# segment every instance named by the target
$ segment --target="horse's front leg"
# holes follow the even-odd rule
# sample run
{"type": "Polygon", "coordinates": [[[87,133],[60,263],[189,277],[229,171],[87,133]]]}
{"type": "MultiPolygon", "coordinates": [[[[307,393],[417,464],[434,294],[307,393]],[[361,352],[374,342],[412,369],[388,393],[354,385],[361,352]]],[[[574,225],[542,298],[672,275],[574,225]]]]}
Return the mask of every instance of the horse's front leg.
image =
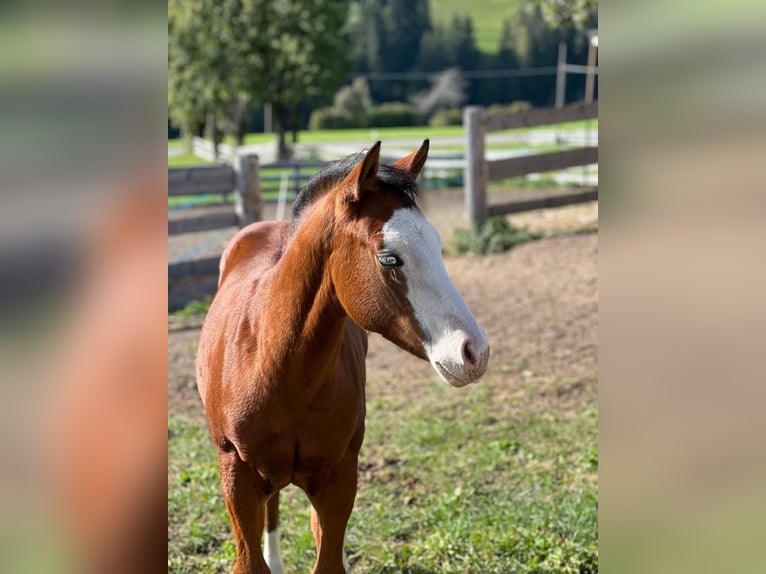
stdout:
{"type": "Polygon", "coordinates": [[[348,570],[344,550],[344,542],[347,523],[353,507],[357,486],[357,455],[345,457],[331,474],[320,492],[310,498],[313,507],[311,521],[317,549],[317,558],[312,574],[347,574],[348,570]]]}
{"type": "Polygon", "coordinates": [[[222,489],[236,544],[236,561],[233,569],[234,574],[269,574],[269,569],[264,559],[261,547],[261,538],[264,527],[266,496],[256,488],[257,480],[251,467],[241,460],[236,451],[219,452],[219,464],[222,489]]]}

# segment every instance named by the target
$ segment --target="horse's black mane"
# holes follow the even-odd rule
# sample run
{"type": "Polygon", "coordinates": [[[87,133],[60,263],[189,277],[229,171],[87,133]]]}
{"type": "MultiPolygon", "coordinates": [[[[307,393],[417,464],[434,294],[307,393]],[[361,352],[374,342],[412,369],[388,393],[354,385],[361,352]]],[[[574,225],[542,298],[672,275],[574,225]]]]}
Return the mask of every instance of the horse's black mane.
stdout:
{"type": "MultiPolygon", "coordinates": [[[[300,191],[293,205],[292,225],[293,231],[305,210],[334,186],[341,182],[364,157],[365,152],[361,152],[336,161],[331,161],[312,177],[300,191]]],[[[404,202],[405,207],[416,207],[417,183],[405,170],[395,168],[381,163],[377,173],[377,185],[379,189],[388,191],[399,195],[404,202]]]]}

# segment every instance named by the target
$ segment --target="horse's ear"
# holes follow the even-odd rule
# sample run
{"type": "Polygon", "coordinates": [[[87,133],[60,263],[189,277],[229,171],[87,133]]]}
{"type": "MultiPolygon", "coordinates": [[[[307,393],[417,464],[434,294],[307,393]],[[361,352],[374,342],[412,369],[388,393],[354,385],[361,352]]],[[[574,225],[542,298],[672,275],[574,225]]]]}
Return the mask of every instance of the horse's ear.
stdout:
{"type": "Polygon", "coordinates": [[[356,165],[345,179],[342,186],[344,190],[344,201],[348,203],[357,202],[362,200],[368,191],[374,188],[375,183],[380,163],[380,155],[381,141],[377,141],[367,152],[364,158],[356,165]]]}
{"type": "Polygon", "coordinates": [[[425,139],[420,148],[416,151],[402,158],[393,164],[393,166],[407,171],[415,178],[417,178],[421,171],[427,159],[429,148],[429,139],[425,139]]]}

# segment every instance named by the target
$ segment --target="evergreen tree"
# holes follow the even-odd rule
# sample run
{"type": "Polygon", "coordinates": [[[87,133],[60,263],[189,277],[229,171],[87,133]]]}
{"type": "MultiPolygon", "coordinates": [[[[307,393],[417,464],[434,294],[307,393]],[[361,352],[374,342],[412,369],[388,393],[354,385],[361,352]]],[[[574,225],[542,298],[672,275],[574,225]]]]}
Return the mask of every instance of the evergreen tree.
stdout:
{"type": "Polygon", "coordinates": [[[443,26],[437,24],[423,34],[421,41],[418,59],[418,70],[427,72],[436,71],[440,71],[455,65],[447,46],[449,45],[449,31],[443,26]]]}
{"type": "MultiPolygon", "coordinates": [[[[448,27],[437,24],[423,36],[421,43],[418,64],[418,68],[423,71],[441,71],[451,68],[458,68],[462,70],[475,70],[484,67],[483,58],[476,46],[473,29],[473,22],[469,16],[454,15],[448,27]]],[[[491,94],[482,92],[480,82],[473,81],[468,83],[468,103],[487,103],[481,100],[480,94],[492,101],[491,94]]]]}
{"type": "MultiPolygon", "coordinates": [[[[405,72],[415,69],[423,35],[431,28],[430,15],[428,0],[361,0],[350,14],[349,21],[352,41],[355,45],[352,52],[357,59],[355,70],[374,73],[405,72]]],[[[375,82],[370,86],[375,100],[382,101],[393,99],[405,99],[412,88],[405,83],[393,82],[375,82]]]]}
{"type": "MultiPolygon", "coordinates": [[[[587,51],[585,34],[577,28],[563,24],[553,28],[543,15],[541,7],[537,0],[530,0],[519,10],[513,29],[515,51],[521,67],[555,66],[558,60],[558,43],[564,41],[568,46],[567,63],[582,64],[587,63],[587,51]]],[[[529,77],[520,82],[520,99],[529,101],[536,106],[553,106],[556,80],[554,75],[547,76],[529,77]]],[[[573,101],[581,98],[584,87],[584,75],[569,75],[567,80],[566,101],[573,101]]],[[[596,23],[594,14],[583,22],[585,27],[594,27],[596,23]]]]}
{"type": "MultiPolygon", "coordinates": [[[[497,53],[493,60],[493,67],[501,70],[517,69],[519,66],[514,37],[514,28],[511,20],[505,20],[503,25],[497,53]]],[[[492,79],[488,83],[488,90],[492,92],[493,102],[498,103],[507,103],[521,99],[521,87],[519,78],[508,77],[492,79]]]]}
{"type": "MultiPolygon", "coordinates": [[[[451,54],[452,64],[462,70],[475,70],[481,68],[482,56],[476,47],[473,29],[473,22],[469,15],[460,16],[456,14],[452,20],[449,35],[450,42],[449,49],[451,54]]],[[[469,80],[468,85],[468,103],[473,104],[484,104],[489,103],[487,96],[481,89],[482,85],[481,81],[469,80]]]]}
{"type": "Polygon", "coordinates": [[[392,72],[412,70],[417,61],[421,38],[431,25],[428,0],[388,0],[380,3],[382,7],[383,24],[385,33],[383,45],[384,50],[381,59],[381,71],[392,72]]]}
{"type": "Polygon", "coordinates": [[[476,69],[479,62],[479,52],[476,47],[473,29],[473,22],[469,15],[455,15],[452,20],[449,33],[449,48],[452,64],[464,70],[472,70],[476,69]]]}
{"type": "Polygon", "coordinates": [[[540,7],[540,12],[542,17],[551,28],[572,28],[581,30],[592,26],[591,22],[597,13],[598,9],[598,0],[568,0],[566,3],[559,0],[536,0],[537,5],[540,7]]]}

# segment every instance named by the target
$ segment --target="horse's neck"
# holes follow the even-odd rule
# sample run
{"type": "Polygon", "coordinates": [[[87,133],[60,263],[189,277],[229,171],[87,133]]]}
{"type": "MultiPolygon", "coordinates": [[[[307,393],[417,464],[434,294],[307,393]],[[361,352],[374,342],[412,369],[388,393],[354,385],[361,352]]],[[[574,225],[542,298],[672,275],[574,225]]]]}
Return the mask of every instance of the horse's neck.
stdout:
{"type": "Polygon", "coordinates": [[[332,232],[330,221],[317,214],[302,223],[291,240],[269,279],[263,286],[264,303],[259,310],[261,365],[277,378],[315,389],[328,381],[334,373],[343,337],[346,314],[335,295],[328,267],[329,243],[332,232]]]}

